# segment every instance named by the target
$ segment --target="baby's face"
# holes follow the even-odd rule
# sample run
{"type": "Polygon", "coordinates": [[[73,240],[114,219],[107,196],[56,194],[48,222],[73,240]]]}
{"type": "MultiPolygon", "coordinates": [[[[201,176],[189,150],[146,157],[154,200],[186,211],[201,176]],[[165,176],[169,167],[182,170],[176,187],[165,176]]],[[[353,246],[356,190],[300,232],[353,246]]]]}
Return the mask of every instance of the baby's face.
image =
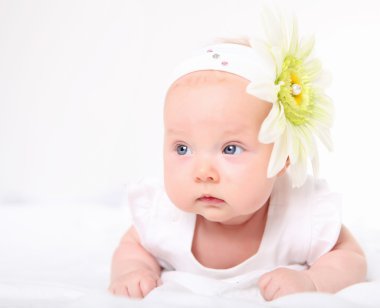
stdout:
{"type": "Polygon", "coordinates": [[[261,124],[269,112],[272,104],[261,101],[245,92],[248,81],[243,78],[232,74],[221,72],[204,71],[192,73],[182,78],[171,87],[166,98],[164,114],[165,137],[164,146],[164,169],[165,185],[168,196],[177,207],[187,212],[199,214],[211,221],[233,224],[243,223],[267,202],[274,184],[275,178],[267,178],[267,168],[273,145],[259,143],[258,136],[261,124]]]}

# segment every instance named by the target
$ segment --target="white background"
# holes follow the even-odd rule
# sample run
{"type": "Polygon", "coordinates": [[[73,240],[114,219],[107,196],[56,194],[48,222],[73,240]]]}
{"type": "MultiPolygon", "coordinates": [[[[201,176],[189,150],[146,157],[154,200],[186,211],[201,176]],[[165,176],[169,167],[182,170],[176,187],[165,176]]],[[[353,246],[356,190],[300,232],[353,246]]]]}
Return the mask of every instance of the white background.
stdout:
{"type": "MultiPolygon", "coordinates": [[[[40,203],[53,204],[61,202],[94,201],[118,203],[125,184],[142,176],[161,176],[162,109],[165,81],[174,65],[191,50],[212,41],[215,37],[229,37],[256,34],[260,7],[270,1],[240,0],[193,0],[67,1],[34,1],[0,0],[0,204],[40,203]]],[[[316,54],[333,76],[333,82],[328,91],[336,106],[336,119],[333,131],[335,146],[333,154],[321,149],[321,175],[329,181],[332,187],[343,194],[345,223],[376,227],[380,211],[378,175],[380,170],[379,156],[380,112],[380,5],[378,1],[287,0],[273,2],[298,16],[301,34],[316,34],[316,54]]]]}

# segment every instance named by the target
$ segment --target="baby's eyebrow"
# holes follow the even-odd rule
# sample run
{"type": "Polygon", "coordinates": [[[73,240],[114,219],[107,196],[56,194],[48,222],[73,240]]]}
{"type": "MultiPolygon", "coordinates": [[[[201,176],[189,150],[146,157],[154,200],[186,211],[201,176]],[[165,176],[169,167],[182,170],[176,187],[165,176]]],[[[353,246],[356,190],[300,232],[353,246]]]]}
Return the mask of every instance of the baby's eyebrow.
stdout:
{"type": "MultiPolygon", "coordinates": [[[[232,128],[225,128],[221,127],[220,132],[221,134],[226,135],[236,135],[238,134],[253,130],[249,127],[244,125],[240,125],[232,128]]],[[[180,129],[168,128],[164,131],[168,134],[171,135],[183,134],[187,132],[186,130],[180,129]]]]}
{"type": "Polygon", "coordinates": [[[169,128],[165,130],[166,133],[170,135],[182,134],[186,132],[185,130],[179,130],[177,129],[169,128]]]}
{"type": "Polygon", "coordinates": [[[221,133],[222,133],[225,135],[237,135],[241,133],[253,132],[252,131],[252,127],[250,126],[244,125],[240,125],[238,126],[230,127],[226,127],[221,129],[221,133]]]}

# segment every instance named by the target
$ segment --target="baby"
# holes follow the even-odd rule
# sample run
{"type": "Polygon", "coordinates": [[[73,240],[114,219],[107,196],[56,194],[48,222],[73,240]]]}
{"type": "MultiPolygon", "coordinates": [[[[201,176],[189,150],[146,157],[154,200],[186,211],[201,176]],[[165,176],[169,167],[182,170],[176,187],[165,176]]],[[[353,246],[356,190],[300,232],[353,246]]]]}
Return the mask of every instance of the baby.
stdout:
{"type": "Polygon", "coordinates": [[[312,291],[335,292],[352,284],[364,281],[366,274],[366,261],[361,249],[346,227],[340,224],[339,196],[329,191],[325,182],[307,175],[306,168],[309,157],[317,169],[317,154],[314,140],[316,136],[330,148],[329,129],[331,122],[331,104],[317,83],[321,74],[319,64],[310,56],[314,41],[299,44],[296,30],[291,33],[290,40],[279,41],[279,37],[287,35],[288,31],[281,28],[281,33],[270,34],[267,43],[253,42],[249,46],[231,43],[218,44],[204,48],[177,67],[166,97],[164,111],[164,176],[165,192],[155,185],[148,185],[132,192],[129,197],[134,224],[123,237],[113,256],[110,290],[113,294],[141,298],[160,285],[162,271],[182,271],[229,282],[250,281],[252,286],[258,288],[263,298],[269,301],[291,293],[312,291]]]}

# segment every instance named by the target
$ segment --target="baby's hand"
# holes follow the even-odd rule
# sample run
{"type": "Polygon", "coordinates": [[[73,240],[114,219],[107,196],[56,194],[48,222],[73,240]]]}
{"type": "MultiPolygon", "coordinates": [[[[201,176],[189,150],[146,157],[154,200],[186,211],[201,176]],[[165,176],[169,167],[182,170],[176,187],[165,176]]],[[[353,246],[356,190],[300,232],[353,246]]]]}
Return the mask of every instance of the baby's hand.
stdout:
{"type": "Polygon", "coordinates": [[[265,274],[260,278],[258,283],[260,288],[260,291],[265,300],[270,301],[286,295],[294,293],[312,291],[316,291],[316,288],[312,280],[306,271],[297,271],[285,268],[279,268],[275,270],[265,274]]]}
{"type": "Polygon", "coordinates": [[[150,291],[162,284],[159,275],[153,271],[146,269],[139,269],[123,275],[117,278],[112,281],[109,287],[109,291],[115,295],[126,296],[132,298],[142,298],[146,296],[150,291]]]}

